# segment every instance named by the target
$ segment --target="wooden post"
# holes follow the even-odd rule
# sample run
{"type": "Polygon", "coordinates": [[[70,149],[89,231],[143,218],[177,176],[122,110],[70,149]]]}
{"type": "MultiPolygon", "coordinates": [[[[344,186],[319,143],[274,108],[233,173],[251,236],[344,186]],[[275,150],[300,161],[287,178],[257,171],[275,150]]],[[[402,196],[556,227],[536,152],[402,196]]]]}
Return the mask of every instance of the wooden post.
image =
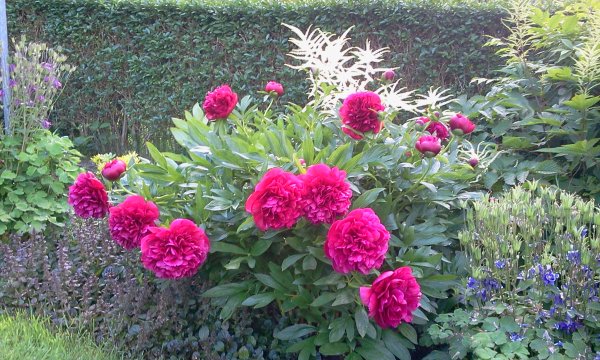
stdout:
{"type": "Polygon", "coordinates": [[[4,116],[4,124],[5,134],[9,134],[10,126],[10,86],[9,82],[10,82],[8,51],[9,47],[8,38],[7,15],[6,8],[6,0],[0,0],[0,28],[1,56],[2,87],[3,93],[2,97],[4,116]]]}

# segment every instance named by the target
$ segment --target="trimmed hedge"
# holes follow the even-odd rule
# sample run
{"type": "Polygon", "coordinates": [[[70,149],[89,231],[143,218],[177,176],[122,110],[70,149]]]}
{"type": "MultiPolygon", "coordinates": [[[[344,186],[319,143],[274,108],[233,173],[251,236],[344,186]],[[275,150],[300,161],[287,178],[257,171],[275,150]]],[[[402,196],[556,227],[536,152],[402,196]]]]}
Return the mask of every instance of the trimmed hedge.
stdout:
{"type": "Polygon", "coordinates": [[[255,95],[268,80],[279,80],[287,89],[282,101],[304,102],[307,85],[302,74],[287,68],[290,31],[280,24],[284,22],[305,29],[312,25],[338,34],[354,24],[353,44],[362,44],[369,38],[373,47],[389,46],[386,64],[397,68],[408,88],[450,87],[458,91],[474,91],[468,84],[472,77],[488,75],[502,63],[491,48],[483,47],[487,35],[497,36],[504,32],[501,22],[504,12],[498,7],[478,5],[473,1],[448,5],[425,2],[400,2],[388,0],[338,2],[334,1],[273,3],[259,2],[142,1],[93,0],[16,0],[8,2],[9,28],[12,38],[24,34],[31,40],[44,41],[53,46],[62,46],[71,63],[77,67],[56,107],[52,121],[59,129],[81,143],[86,140],[88,152],[122,152],[128,149],[140,151],[148,139],[164,150],[175,146],[168,130],[171,118],[202,99],[209,89],[227,82],[241,95],[255,95]]]}

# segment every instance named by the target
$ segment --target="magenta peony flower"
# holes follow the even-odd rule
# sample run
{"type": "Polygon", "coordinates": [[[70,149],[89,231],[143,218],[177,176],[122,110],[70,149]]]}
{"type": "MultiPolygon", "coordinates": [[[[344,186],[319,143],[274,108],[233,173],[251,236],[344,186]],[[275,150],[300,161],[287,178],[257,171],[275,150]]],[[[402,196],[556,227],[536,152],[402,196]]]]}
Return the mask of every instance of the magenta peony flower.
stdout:
{"type": "Polygon", "coordinates": [[[427,136],[422,136],[416,141],[415,148],[426,156],[429,157],[433,157],[437,155],[441,149],[441,140],[434,136],[425,135],[427,136]]]}
{"type": "Polygon", "coordinates": [[[105,164],[101,172],[104,178],[110,181],[115,181],[119,179],[125,172],[127,170],[127,166],[125,162],[119,159],[115,159],[105,164]]]}
{"type": "Polygon", "coordinates": [[[265,231],[269,229],[291,228],[296,222],[301,215],[302,183],[300,179],[296,176],[279,168],[273,168],[266,172],[263,177],[256,186],[254,191],[247,200],[245,207],[247,212],[253,215],[255,224],[261,231],[265,231]]]}
{"type": "Polygon", "coordinates": [[[69,187],[68,203],[73,207],[76,215],[82,218],[101,218],[105,216],[109,209],[108,196],[104,186],[101,181],[98,180],[94,174],[89,172],[79,174],[73,185],[69,187]]]}
{"type": "Polygon", "coordinates": [[[379,268],[383,262],[387,251],[390,234],[381,223],[378,217],[371,208],[360,208],[352,211],[344,218],[333,223],[328,232],[324,247],[325,255],[332,261],[332,265],[335,271],[342,273],[348,273],[352,271],[358,271],[364,274],[368,274],[372,269],[379,268]]]}
{"type": "Polygon", "coordinates": [[[385,109],[381,102],[380,96],[373,92],[367,91],[365,92],[359,92],[349,95],[344,101],[340,111],[340,115],[344,126],[342,130],[353,138],[358,139],[362,138],[361,134],[352,133],[352,130],[363,133],[371,131],[376,134],[382,129],[383,123],[379,118],[379,113],[385,109]]]}
{"type": "Polygon", "coordinates": [[[386,70],[383,75],[384,80],[389,81],[393,81],[396,76],[396,74],[394,70],[390,69],[388,70],[386,70]]]}
{"type": "Polygon", "coordinates": [[[273,92],[277,94],[277,96],[282,96],[284,93],[284,89],[282,85],[282,84],[279,83],[274,81],[270,81],[266,84],[265,89],[265,91],[269,93],[273,92]]]}
{"type": "Polygon", "coordinates": [[[134,195],[126,198],[124,202],[109,209],[109,227],[111,236],[113,240],[126,249],[129,250],[139,247],[143,237],[148,234],[148,228],[154,226],[159,217],[159,211],[156,205],[152,202],[146,201],[142,196],[134,195]]]}
{"type": "Polygon", "coordinates": [[[469,120],[469,118],[459,113],[450,118],[449,125],[453,133],[457,135],[461,135],[468,134],[474,131],[476,126],[469,120]]]}
{"type": "Polygon", "coordinates": [[[449,137],[449,133],[448,129],[444,124],[440,122],[434,121],[429,124],[426,129],[429,133],[435,136],[441,140],[445,140],[449,137]]]}
{"type": "Polygon", "coordinates": [[[346,180],[346,172],[341,170],[336,167],[331,168],[324,164],[311,165],[307,170],[306,174],[299,176],[303,183],[303,192],[301,204],[304,214],[313,224],[326,223],[331,224],[337,217],[345,214],[348,210],[351,204],[350,200],[352,196],[350,185],[346,180]]]}
{"type": "Polygon", "coordinates": [[[191,276],[195,274],[200,266],[205,262],[210,248],[210,242],[203,230],[195,225],[192,221],[185,219],[176,219],[171,224],[169,228],[159,227],[151,227],[148,229],[149,233],[141,239],[141,261],[146,268],[152,271],[160,278],[178,279],[191,276]]]}
{"type": "Polygon", "coordinates": [[[227,85],[222,85],[210,92],[208,92],[203,103],[203,109],[208,120],[213,121],[227,118],[233,111],[238,101],[237,94],[227,85]]]}
{"type": "Polygon", "coordinates": [[[369,308],[369,315],[381,328],[397,327],[403,322],[412,322],[412,312],[418,308],[421,297],[420,287],[413,275],[410,267],[401,267],[393,271],[388,271],[383,273],[372,283],[371,287],[360,287],[359,292],[362,303],[369,308]]]}

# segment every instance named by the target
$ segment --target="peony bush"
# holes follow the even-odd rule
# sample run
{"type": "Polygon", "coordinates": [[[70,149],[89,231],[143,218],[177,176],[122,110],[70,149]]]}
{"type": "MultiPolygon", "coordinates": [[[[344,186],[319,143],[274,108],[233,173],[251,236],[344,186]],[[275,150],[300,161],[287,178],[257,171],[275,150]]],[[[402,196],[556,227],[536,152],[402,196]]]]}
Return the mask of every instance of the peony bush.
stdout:
{"type": "MultiPolygon", "coordinates": [[[[226,320],[240,307],[267,308],[286,316],[293,324],[273,334],[288,345],[287,350],[306,360],[321,355],[346,355],[346,359],[407,358],[418,343],[418,326],[426,324],[456,280],[449,272],[451,248],[462,220],[460,202],[480,197],[479,180],[496,154],[492,144],[473,145],[467,139],[476,127],[469,118],[445,110],[450,98],[437,90],[422,96],[397,88],[397,83],[379,82],[386,69],[361,65],[365,58],[357,58],[355,65],[338,57],[324,62],[342,61],[321,81],[311,66],[311,59],[296,52],[296,56],[307,68],[315,87],[306,106],[278,104],[279,86],[267,85],[264,90],[278,96],[265,96],[263,102],[254,103],[248,95],[239,99],[232,86],[224,85],[207,94],[202,107],[198,104],[181,119],[173,119],[172,134],[186,153],[161,152],[148,143],[151,159],[129,164],[108,187],[110,209],[105,207],[106,191],[91,174],[82,174],[73,189],[73,205],[80,216],[96,217],[108,213],[112,238],[127,251],[140,251],[142,264],[159,278],[172,279],[195,276],[218,285],[201,294],[223,306],[219,316],[226,320]],[[344,74],[352,74],[343,85],[330,82],[344,74]],[[475,156],[479,160],[476,167],[469,161],[475,156]],[[458,125],[451,125],[451,120],[458,117],[458,125]]],[[[317,30],[306,35],[300,47],[303,51],[328,41],[344,54],[357,51],[317,30]]],[[[383,50],[376,50],[368,58],[377,63],[383,50]]],[[[333,56],[325,47],[316,52],[321,57],[333,56]]]]}

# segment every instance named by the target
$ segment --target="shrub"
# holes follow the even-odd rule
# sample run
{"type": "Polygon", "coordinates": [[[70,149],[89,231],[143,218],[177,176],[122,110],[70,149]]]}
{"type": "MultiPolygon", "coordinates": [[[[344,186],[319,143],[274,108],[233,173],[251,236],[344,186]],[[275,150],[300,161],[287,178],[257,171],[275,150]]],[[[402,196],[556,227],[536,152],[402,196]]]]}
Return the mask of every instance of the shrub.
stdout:
{"type": "MultiPolygon", "coordinates": [[[[437,90],[421,96],[399,89],[398,83],[377,84],[382,51],[349,47],[345,38],[315,30],[303,33],[293,28],[297,34],[295,55],[301,62],[300,68],[315,66],[317,70],[310,74],[313,85],[308,106],[289,105],[281,108],[275,95],[265,97],[266,103],[252,105],[249,97],[244,97],[227,119],[207,118],[198,104],[181,119],[174,119],[173,136],[187,152],[183,154],[163,153],[147,143],[153,162],[143,161],[132,167],[112,188],[111,197],[115,203],[135,192],[158,205],[164,227],[154,227],[141,241],[142,259],[149,254],[162,268],[143,264],[162,277],[165,269],[186,268],[185,276],[194,274],[203,250],[195,252],[189,239],[197,230],[178,236],[169,235],[181,231],[182,218],[193,219],[210,238],[210,254],[199,273],[220,284],[202,293],[221,307],[220,317],[227,320],[241,305],[258,309],[270,306],[289,319],[291,325],[275,332],[273,336],[289,345],[287,352],[298,353],[301,360],[316,356],[347,355],[349,359],[407,357],[418,342],[414,324],[421,325],[429,321],[425,312],[436,313],[436,298],[444,298],[454,278],[443,264],[452,251],[448,246],[460,221],[460,200],[477,198],[477,182],[495,156],[492,144],[473,145],[461,134],[442,141],[413,119],[392,123],[401,110],[427,115],[437,128],[445,127],[454,113],[443,111],[449,97],[437,90]],[[417,138],[426,139],[433,144],[415,147],[417,138]],[[473,156],[480,160],[476,167],[468,163],[473,156]],[[341,98],[347,110],[337,112],[341,98]],[[368,316],[375,318],[380,327],[373,326],[368,316]],[[365,91],[376,86],[376,92],[365,91]]],[[[216,104],[228,111],[233,95],[228,91],[223,103],[211,98],[210,109],[216,104]]],[[[179,278],[179,271],[168,277],[179,278]]]]}
{"type": "Polygon", "coordinates": [[[487,197],[475,204],[468,214],[468,227],[459,236],[470,263],[470,277],[464,280],[464,308],[438,317],[438,325],[432,325],[428,331],[434,340],[448,344],[450,353],[457,358],[464,358],[473,353],[477,358],[498,359],[591,359],[600,349],[598,334],[600,270],[598,255],[600,248],[600,212],[593,201],[587,202],[566,192],[529,183],[525,188],[517,187],[498,199],[487,197]]]}
{"type": "Polygon", "coordinates": [[[506,59],[506,64],[500,71],[502,76],[490,80],[478,79],[492,85],[492,89],[485,96],[463,97],[455,110],[487,119],[492,138],[501,144],[501,148],[512,152],[515,156],[502,157],[494,166],[495,170],[487,173],[485,180],[487,187],[497,189],[503,183],[510,185],[523,182],[532,176],[554,182],[564,188],[587,196],[600,198],[600,114],[597,109],[600,96],[600,8],[597,2],[579,1],[560,3],[548,2],[547,8],[532,5],[526,1],[514,0],[512,4],[508,24],[510,32],[507,37],[494,39],[490,44],[500,46],[498,53],[506,59]]]}
{"type": "Polygon", "coordinates": [[[311,24],[337,34],[354,25],[354,37],[361,42],[369,38],[372,45],[387,44],[391,50],[386,56],[386,62],[396,69],[406,87],[426,90],[430,85],[466,89],[472,76],[489,76],[499,63],[492,50],[482,47],[488,35],[500,35],[505,31],[498,20],[506,14],[494,4],[483,6],[481,1],[419,1],[401,2],[390,0],[340,2],[336,1],[282,2],[258,1],[159,1],[17,0],[8,2],[9,24],[11,34],[26,34],[31,38],[65,48],[77,70],[56,109],[55,124],[87,152],[123,152],[128,149],[145,152],[144,142],[151,141],[161,150],[173,149],[177,145],[169,133],[170,119],[183,109],[190,108],[208,91],[223,83],[236,84],[239,93],[255,95],[269,79],[284,82],[287,90],[281,101],[302,103],[308,86],[302,75],[285,67],[285,55],[290,49],[287,39],[293,34],[280,24],[287,23],[303,28],[311,24]]]}

